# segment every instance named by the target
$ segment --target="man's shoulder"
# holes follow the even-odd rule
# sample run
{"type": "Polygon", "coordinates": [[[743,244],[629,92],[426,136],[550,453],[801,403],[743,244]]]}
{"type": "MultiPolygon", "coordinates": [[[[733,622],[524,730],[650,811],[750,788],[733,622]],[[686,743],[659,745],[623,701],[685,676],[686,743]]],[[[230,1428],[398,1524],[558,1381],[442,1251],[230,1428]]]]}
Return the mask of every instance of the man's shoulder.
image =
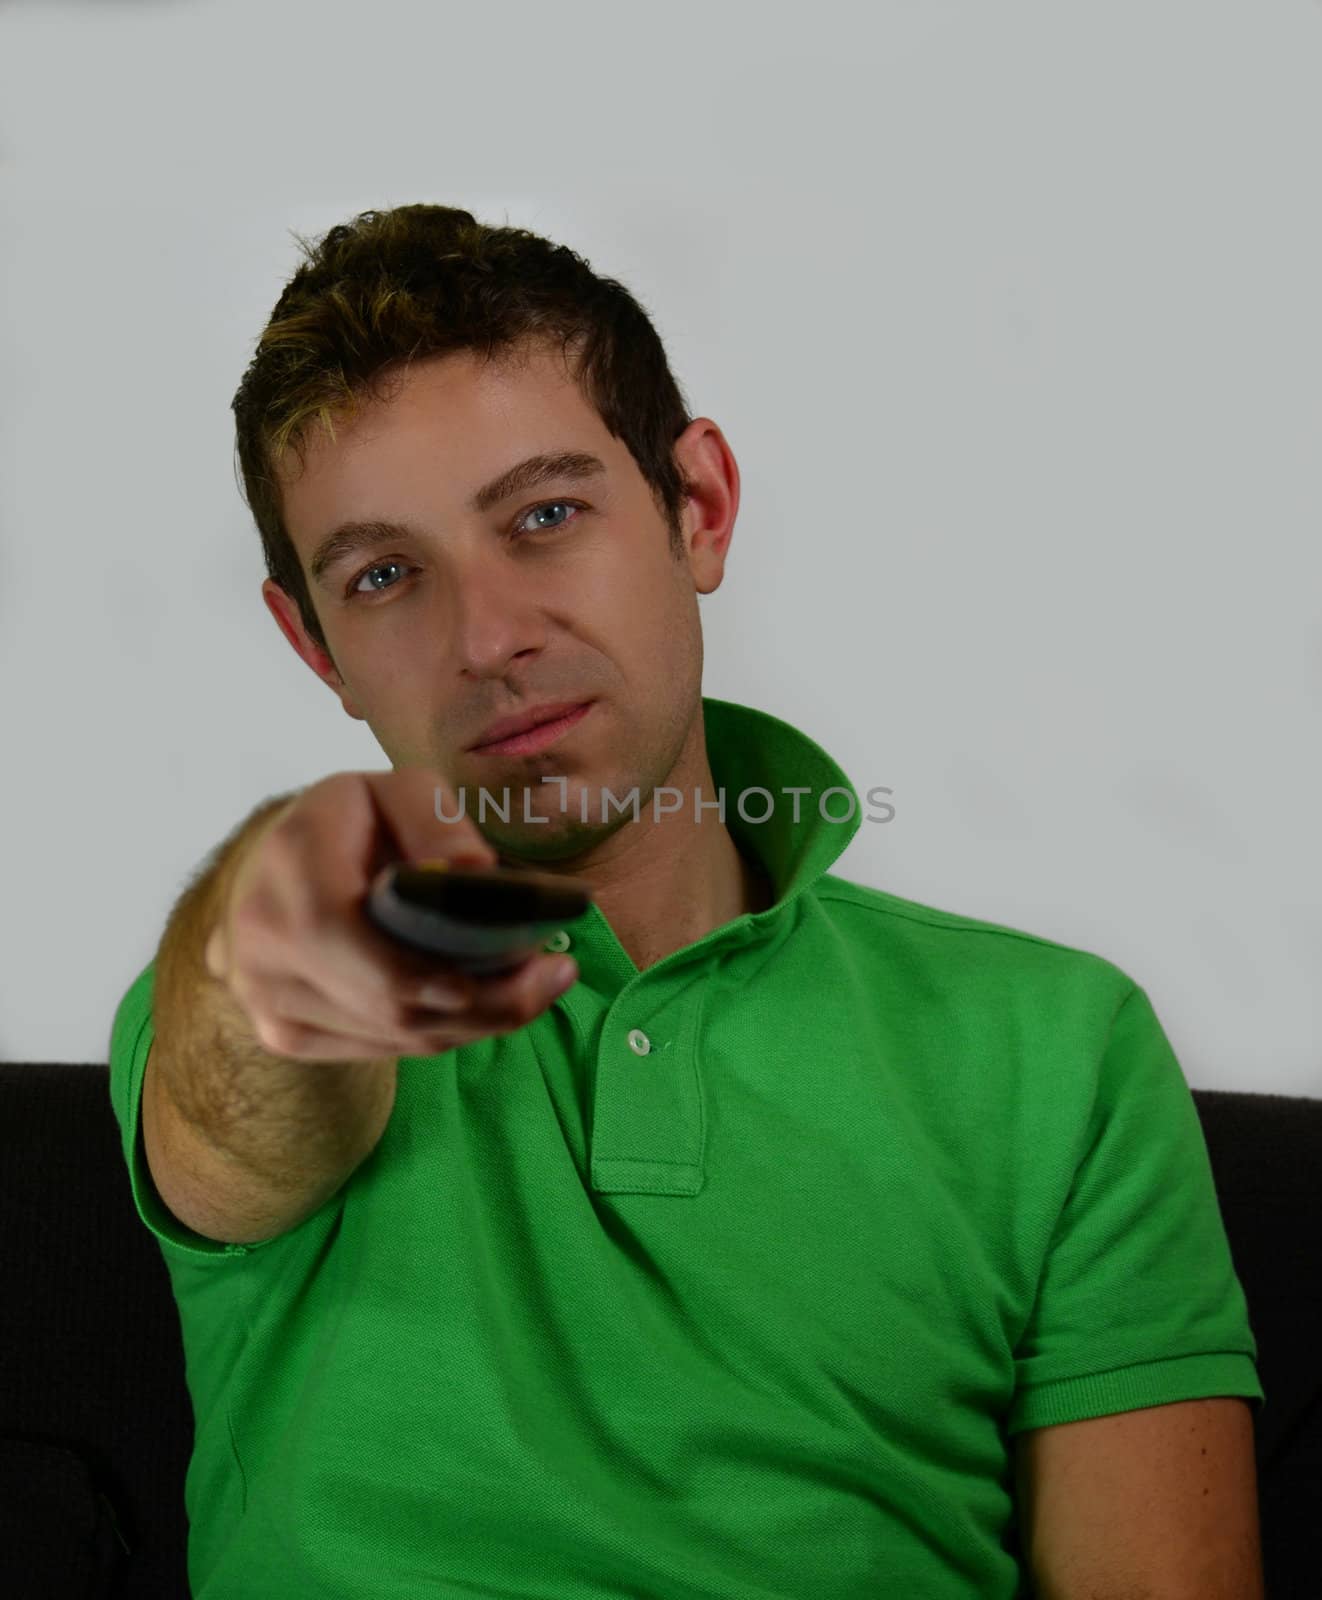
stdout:
{"type": "Polygon", "coordinates": [[[863,946],[891,953],[901,949],[913,961],[955,966],[968,973],[1000,977],[1014,974],[1034,983],[1058,978],[1099,988],[1119,999],[1135,987],[1135,980],[1116,963],[1096,951],[1025,928],[914,900],[828,873],[815,886],[816,899],[844,933],[863,946]]]}

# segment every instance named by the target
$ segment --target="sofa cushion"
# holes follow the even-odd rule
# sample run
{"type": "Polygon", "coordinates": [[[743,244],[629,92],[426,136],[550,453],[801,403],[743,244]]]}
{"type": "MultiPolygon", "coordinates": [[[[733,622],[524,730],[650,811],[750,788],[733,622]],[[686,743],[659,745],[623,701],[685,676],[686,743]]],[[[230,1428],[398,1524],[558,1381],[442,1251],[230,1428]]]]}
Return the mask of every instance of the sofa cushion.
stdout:
{"type": "Polygon", "coordinates": [[[77,1451],[57,1444],[7,1436],[0,1438],[0,1501],[5,1505],[5,1545],[0,1557],[0,1576],[5,1594],[28,1600],[104,1600],[128,1550],[107,1497],[95,1486],[87,1463],[77,1451]]]}

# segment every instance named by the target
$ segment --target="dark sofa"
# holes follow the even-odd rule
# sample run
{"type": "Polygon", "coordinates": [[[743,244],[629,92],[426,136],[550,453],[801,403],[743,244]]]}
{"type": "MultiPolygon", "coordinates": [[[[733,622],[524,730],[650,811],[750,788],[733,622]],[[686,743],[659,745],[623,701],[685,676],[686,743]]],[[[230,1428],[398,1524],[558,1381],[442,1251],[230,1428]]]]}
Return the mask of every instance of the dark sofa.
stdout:
{"type": "MultiPolygon", "coordinates": [[[[104,1064],[0,1063],[0,1286],[0,1595],[9,1600],[89,1600],[96,1596],[188,1600],[183,1487],[193,1428],[178,1319],[164,1262],[133,1206],[104,1064]]],[[[1194,1089],[1237,1273],[1248,1303],[1267,1403],[1257,1422],[1256,1445],[1267,1600],[1322,1600],[1322,1099],[1194,1089]]]]}

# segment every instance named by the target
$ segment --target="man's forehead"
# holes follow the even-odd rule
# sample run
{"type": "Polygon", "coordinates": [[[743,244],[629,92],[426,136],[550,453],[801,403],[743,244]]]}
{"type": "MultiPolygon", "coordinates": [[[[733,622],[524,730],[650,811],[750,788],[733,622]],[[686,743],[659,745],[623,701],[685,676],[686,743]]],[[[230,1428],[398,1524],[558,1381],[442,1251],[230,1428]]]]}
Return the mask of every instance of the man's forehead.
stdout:
{"type": "MultiPolygon", "coordinates": [[[[308,477],[323,478],[337,466],[348,467],[355,455],[405,426],[415,435],[455,420],[455,406],[461,407],[465,426],[500,428],[508,424],[527,425],[539,435],[547,433],[548,407],[573,430],[579,446],[610,458],[614,441],[558,352],[521,352],[487,364],[478,353],[467,351],[416,361],[409,368],[379,379],[357,396],[357,407],[331,411],[333,438],[315,417],[300,431],[297,451],[289,451],[277,467],[276,477],[284,496],[298,489],[306,496],[308,477]]],[[[463,488],[479,482],[480,468],[465,473],[463,488]]],[[[494,471],[511,452],[497,447],[494,471]]],[[[563,445],[564,429],[555,429],[557,440],[563,445]]],[[[528,435],[528,454],[537,447],[528,435]]]]}
{"type": "Polygon", "coordinates": [[[580,390],[572,358],[559,342],[543,338],[485,350],[468,348],[457,351],[437,353],[410,360],[384,374],[384,392],[392,395],[445,393],[448,389],[490,388],[506,390],[522,387],[580,390]]]}
{"type": "Polygon", "coordinates": [[[468,350],[420,359],[380,376],[357,396],[357,409],[332,413],[336,436],[333,440],[320,425],[309,428],[304,450],[308,458],[324,459],[341,447],[352,448],[378,437],[384,428],[408,416],[424,423],[459,405],[468,420],[487,411],[497,423],[523,402],[531,409],[543,410],[549,400],[560,413],[596,415],[558,351],[526,350],[499,353],[487,362],[481,353],[468,350]]]}
{"type": "Polygon", "coordinates": [[[516,494],[558,482],[602,485],[626,465],[627,448],[612,436],[556,354],[546,361],[526,356],[504,364],[503,372],[472,362],[470,383],[495,383],[481,394],[470,388],[460,422],[437,363],[394,388],[395,400],[372,404],[336,423],[335,440],[317,426],[289,474],[282,475],[281,494],[286,529],[314,583],[334,562],[372,544],[371,529],[381,538],[397,537],[460,504],[460,515],[485,515],[516,494]],[[435,444],[453,425],[469,436],[463,444],[435,444]]]}

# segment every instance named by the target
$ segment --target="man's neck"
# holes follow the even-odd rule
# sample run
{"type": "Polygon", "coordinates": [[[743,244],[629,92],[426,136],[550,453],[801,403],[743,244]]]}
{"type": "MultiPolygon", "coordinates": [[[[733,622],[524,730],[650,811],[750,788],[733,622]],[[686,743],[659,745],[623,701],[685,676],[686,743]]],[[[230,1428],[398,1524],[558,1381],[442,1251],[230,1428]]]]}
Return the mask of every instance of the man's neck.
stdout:
{"type": "Polygon", "coordinates": [[[625,850],[611,864],[587,875],[594,886],[594,899],[636,967],[641,971],[744,914],[763,910],[774,901],[774,889],[758,864],[741,854],[726,826],[708,819],[700,825],[668,834],[665,826],[637,840],[637,850],[625,850]]]}
{"type": "MultiPolygon", "coordinates": [[[[563,871],[591,886],[593,898],[635,966],[641,971],[742,915],[765,909],[775,901],[774,887],[758,860],[741,852],[714,807],[665,813],[660,819],[652,818],[650,802],[641,804],[639,820],[626,822],[588,856],[556,863],[537,861],[540,870],[563,871]]],[[[704,800],[716,800],[716,787],[703,753],[698,780],[704,800]]],[[[688,805],[693,796],[694,782],[681,787],[688,805]]],[[[519,865],[517,859],[501,856],[502,865],[519,865]]]]}
{"type": "MultiPolygon", "coordinates": [[[[773,905],[776,891],[754,854],[741,852],[722,818],[725,810],[708,759],[703,716],[699,713],[690,724],[682,751],[658,786],[684,797],[678,809],[654,807],[652,791],[641,795],[635,812],[591,849],[578,857],[529,862],[545,871],[562,872],[586,883],[624,950],[640,972],[746,913],[755,913],[773,905]]],[[[726,794],[726,807],[735,803],[738,797],[726,794]]],[[[502,858],[508,865],[518,865],[517,859],[502,858]]]]}

